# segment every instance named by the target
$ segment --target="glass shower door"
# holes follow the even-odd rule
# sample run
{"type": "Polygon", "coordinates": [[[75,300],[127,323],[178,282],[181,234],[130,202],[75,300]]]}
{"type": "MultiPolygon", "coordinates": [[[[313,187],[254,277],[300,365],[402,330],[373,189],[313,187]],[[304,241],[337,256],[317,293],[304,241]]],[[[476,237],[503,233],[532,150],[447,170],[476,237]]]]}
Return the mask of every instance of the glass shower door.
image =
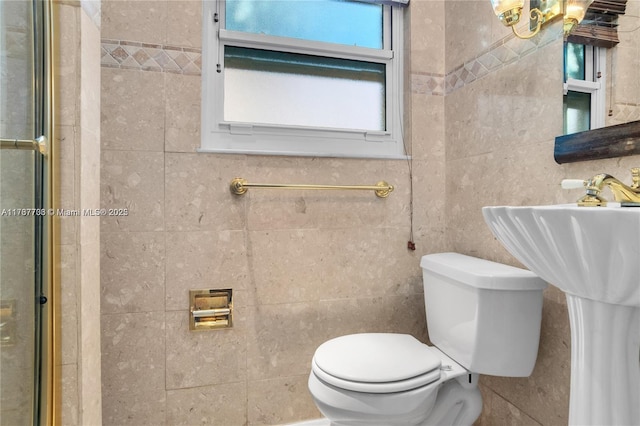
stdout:
{"type": "Polygon", "coordinates": [[[0,137],[2,141],[0,152],[0,426],[38,424],[40,359],[42,295],[42,222],[44,213],[42,201],[42,154],[36,150],[37,143],[29,144],[42,135],[41,96],[42,84],[37,71],[41,59],[36,46],[37,33],[33,33],[38,21],[38,1],[20,0],[1,0],[0,5],[0,137]]]}

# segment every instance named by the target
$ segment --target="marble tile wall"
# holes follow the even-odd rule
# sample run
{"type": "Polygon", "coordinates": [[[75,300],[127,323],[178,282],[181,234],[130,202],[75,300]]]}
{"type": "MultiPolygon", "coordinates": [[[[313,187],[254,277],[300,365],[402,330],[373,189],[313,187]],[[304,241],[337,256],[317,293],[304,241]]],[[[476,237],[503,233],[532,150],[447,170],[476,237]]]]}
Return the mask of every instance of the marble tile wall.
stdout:
{"type": "MultiPolygon", "coordinates": [[[[200,140],[200,1],[120,1],[102,1],[102,54],[101,203],[104,208],[128,208],[128,216],[101,219],[101,295],[103,423],[107,425],[144,424],[280,424],[319,416],[305,389],[310,359],[316,346],[330,337],[358,331],[407,332],[426,340],[419,259],[423,253],[451,250],[512,264],[516,263],[493,238],[481,219],[480,207],[489,204],[526,204],[571,201],[579,195],[557,189],[562,177],[585,177],[601,169],[621,173],[635,158],[559,166],[552,161],[553,139],[562,127],[561,92],[548,89],[561,84],[561,42],[553,31],[527,42],[513,39],[484,3],[471,1],[413,1],[407,12],[411,23],[408,113],[413,159],[410,171],[407,162],[221,155],[196,153],[200,140]],[[398,188],[386,201],[364,194],[252,191],[240,198],[228,193],[228,183],[235,176],[267,181],[322,183],[367,182],[384,178],[398,188]],[[234,329],[199,333],[188,332],[188,288],[234,288],[236,315],[234,329]],[[418,251],[405,249],[412,230],[418,251]]],[[[569,369],[569,331],[564,298],[552,287],[545,294],[543,332],[538,366],[530,379],[481,379],[485,405],[480,424],[566,424],[569,369]]]]}
{"type": "MultiPolygon", "coordinates": [[[[102,208],[128,208],[127,217],[101,217],[101,291],[103,424],[107,425],[144,424],[279,424],[320,417],[306,389],[312,354],[318,345],[333,336],[362,331],[407,332],[426,341],[426,334],[419,257],[424,253],[444,250],[442,201],[444,192],[443,173],[433,181],[439,183],[412,200],[420,209],[413,219],[417,252],[406,250],[409,235],[410,175],[407,161],[245,156],[196,153],[200,143],[200,39],[201,1],[102,1],[101,197],[102,208]],[[382,200],[369,193],[273,191],[251,191],[242,198],[229,193],[229,181],[238,176],[261,181],[315,183],[375,182],[383,178],[397,186],[391,197],[382,200]],[[188,289],[229,288],[234,289],[234,327],[228,330],[189,332],[188,289]]],[[[414,178],[426,170],[442,170],[443,97],[417,88],[409,101],[418,113],[438,114],[441,118],[428,124],[418,115],[413,129],[440,142],[414,147],[414,178]]],[[[434,76],[443,82],[444,68],[425,62],[425,66],[411,70],[415,75],[434,76]]],[[[423,44],[413,42],[411,47],[432,54],[428,37],[423,44]]],[[[433,6],[427,2],[412,9],[414,13],[433,6]]]]}
{"type": "MultiPolygon", "coordinates": [[[[57,112],[55,133],[60,162],[59,183],[60,197],[56,208],[74,211],[100,208],[100,88],[99,84],[100,66],[100,14],[99,1],[57,2],[53,5],[59,53],[55,66],[57,112]]],[[[101,424],[101,389],[100,316],[97,308],[100,304],[100,225],[98,217],[58,216],[53,219],[59,233],[60,261],[56,271],[60,284],[61,353],[58,358],[61,381],[61,404],[58,421],[66,425],[101,424]]]]}
{"type": "MultiPolygon", "coordinates": [[[[555,164],[553,157],[554,137],[562,133],[562,39],[557,37],[561,29],[552,27],[545,30],[543,37],[557,36],[542,45],[536,37],[531,41],[539,46],[537,50],[447,95],[445,99],[446,133],[446,231],[448,247],[452,250],[521,267],[491,235],[481,215],[481,207],[485,205],[530,205],[574,202],[580,195],[580,191],[562,191],[558,182],[565,178],[588,177],[602,171],[627,177],[629,168],[638,163],[639,156],[561,165],[555,164]]],[[[557,425],[567,423],[570,370],[570,332],[564,295],[551,285],[545,292],[541,341],[536,368],[530,378],[503,378],[482,376],[480,381],[484,402],[483,413],[477,424],[557,425]]],[[[508,30],[495,26],[496,18],[478,13],[474,2],[447,2],[447,16],[455,14],[457,19],[446,28],[447,58],[472,46],[490,45],[496,38],[508,36],[508,30]]]]}
{"type": "Polygon", "coordinates": [[[610,80],[607,88],[608,98],[607,106],[611,110],[606,119],[606,125],[613,125],[631,121],[640,120],[640,39],[639,35],[640,29],[640,0],[628,0],[626,6],[626,13],[619,17],[618,35],[621,42],[608,54],[607,61],[608,66],[606,72],[614,77],[610,80]]]}

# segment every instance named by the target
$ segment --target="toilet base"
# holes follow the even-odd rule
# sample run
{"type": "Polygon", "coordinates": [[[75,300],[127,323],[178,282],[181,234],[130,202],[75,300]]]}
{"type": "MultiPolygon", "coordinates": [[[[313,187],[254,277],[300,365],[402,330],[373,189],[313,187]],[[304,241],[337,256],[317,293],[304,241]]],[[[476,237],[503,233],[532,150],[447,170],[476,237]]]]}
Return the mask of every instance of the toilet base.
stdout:
{"type": "Polygon", "coordinates": [[[433,409],[427,418],[420,426],[469,426],[473,424],[481,414],[482,408],[482,398],[479,388],[477,387],[478,375],[474,374],[458,377],[445,383],[439,390],[435,405],[433,409]]]}
{"type": "Polygon", "coordinates": [[[380,394],[362,393],[338,388],[323,381],[311,371],[308,384],[309,390],[316,406],[323,415],[330,420],[333,426],[376,426],[407,425],[417,425],[428,416],[436,400],[438,382],[413,390],[387,394],[380,394]]]}
{"type": "Polygon", "coordinates": [[[339,389],[320,380],[315,374],[311,373],[309,380],[309,387],[315,403],[322,414],[330,420],[332,426],[469,426],[479,417],[482,409],[482,398],[477,385],[477,375],[469,374],[444,381],[439,381],[428,386],[410,391],[391,394],[365,394],[339,389]]]}

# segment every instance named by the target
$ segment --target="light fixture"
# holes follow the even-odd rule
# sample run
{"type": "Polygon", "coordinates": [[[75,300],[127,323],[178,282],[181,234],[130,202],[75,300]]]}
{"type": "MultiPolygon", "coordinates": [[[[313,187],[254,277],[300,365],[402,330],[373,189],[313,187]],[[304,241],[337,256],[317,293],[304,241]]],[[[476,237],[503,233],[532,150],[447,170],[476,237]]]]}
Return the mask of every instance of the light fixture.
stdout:
{"type": "Polygon", "coordinates": [[[565,12],[564,17],[564,34],[567,35],[582,21],[589,6],[594,0],[566,0],[565,12]]]}
{"type": "Polygon", "coordinates": [[[524,0],[490,0],[495,14],[505,26],[511,27],[513,32],[518,38],[527,39],[533,37],[539,32],[543,25],[552,21],[557,17],[564,16],[564,32],[565,36],[569,34],[578,23],[583,19],[587,9],[594,0],[530,0],[530,22],[531,32],[525,35],[517,33],[516,26],[519,23],[524,5],[524,0]]]}

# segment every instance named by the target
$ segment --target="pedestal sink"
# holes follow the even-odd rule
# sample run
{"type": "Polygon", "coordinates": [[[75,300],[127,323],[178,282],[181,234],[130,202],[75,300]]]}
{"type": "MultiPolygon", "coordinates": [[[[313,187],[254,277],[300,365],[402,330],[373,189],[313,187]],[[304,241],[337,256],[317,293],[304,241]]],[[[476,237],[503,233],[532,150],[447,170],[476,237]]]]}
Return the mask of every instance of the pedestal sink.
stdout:
{"type": "Polygon", "coordinates": [[[512,255],[538,276],[565,292],[567,298],[571,331],[571,379],[569,425],[640,425],[640,207],[578,207],[574,205],[521,207],[483,207],[483,214],[486,222],[496,237],[512,255]]]}

